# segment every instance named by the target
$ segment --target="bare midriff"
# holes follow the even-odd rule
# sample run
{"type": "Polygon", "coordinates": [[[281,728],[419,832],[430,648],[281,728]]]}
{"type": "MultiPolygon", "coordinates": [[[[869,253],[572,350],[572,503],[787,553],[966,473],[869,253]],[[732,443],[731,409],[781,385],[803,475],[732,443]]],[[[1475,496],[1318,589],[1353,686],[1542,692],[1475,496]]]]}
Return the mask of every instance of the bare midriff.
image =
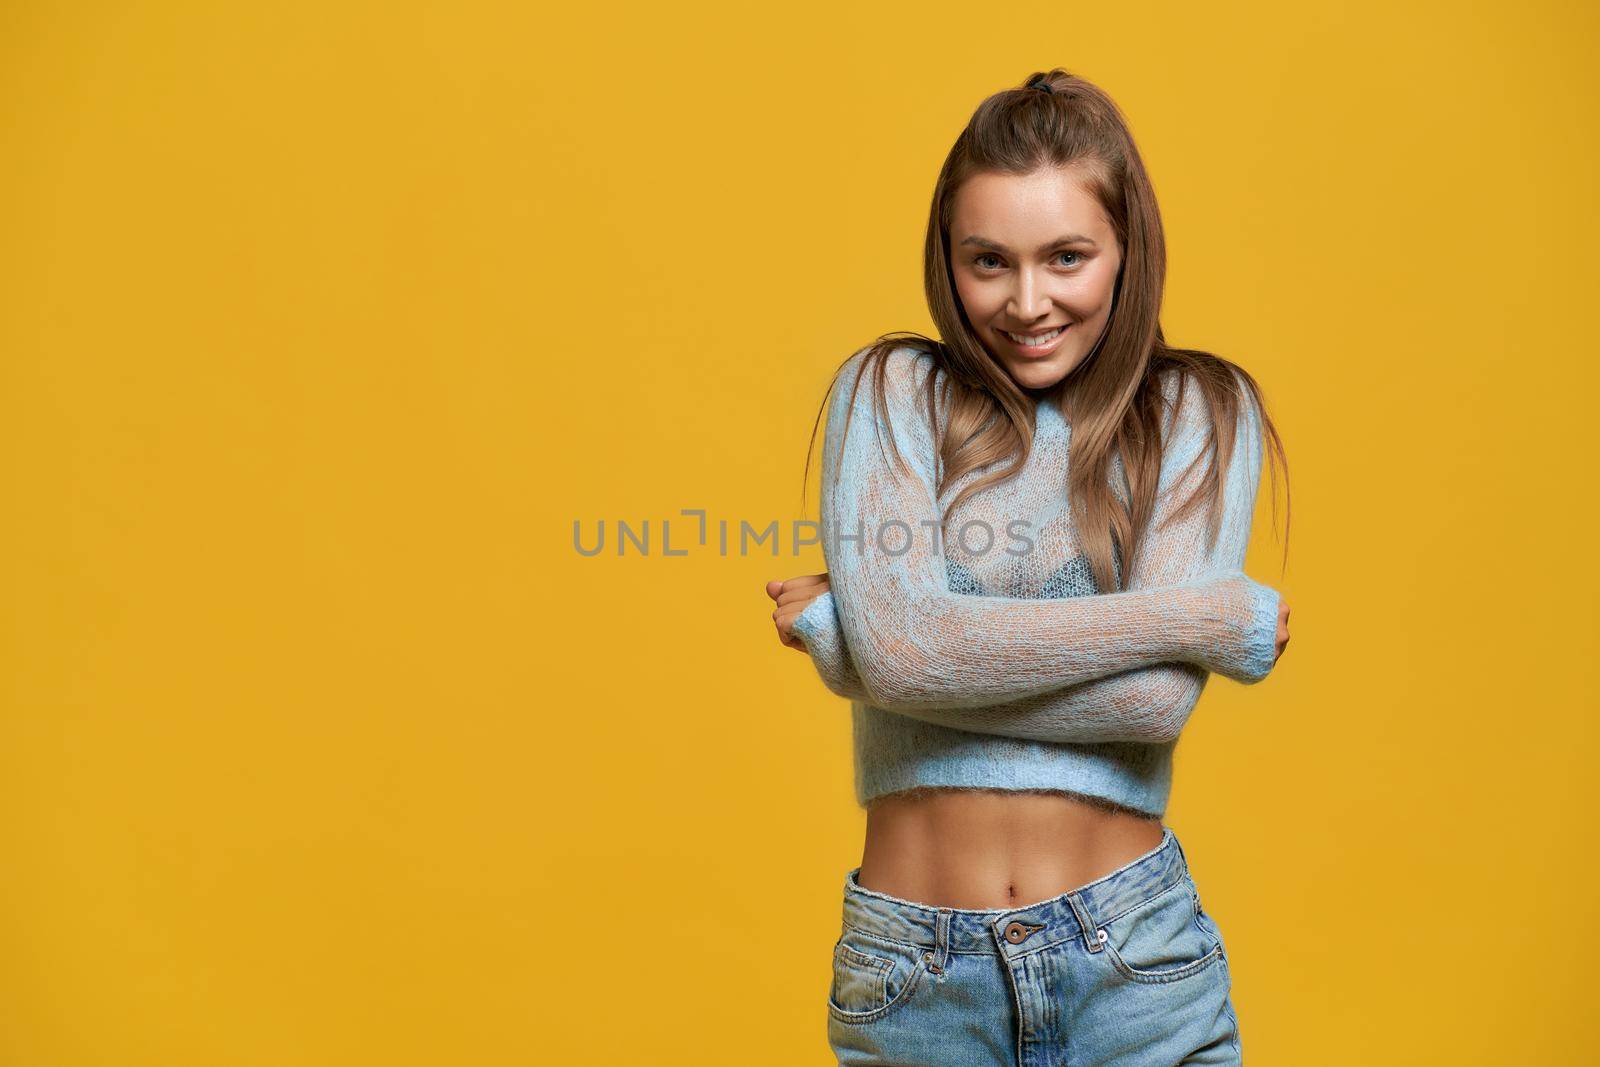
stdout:
{"type": "Polygon", "coordinates": [[[964,909],[1020,907],[1050,899],[1102,877],[1161,844],[1164,831],[1160,819],[1071,794],[977,789],[921,789],[877,798],[868,807],[865,848],[858,880],[862,888],[930,906],[964,909]]]}

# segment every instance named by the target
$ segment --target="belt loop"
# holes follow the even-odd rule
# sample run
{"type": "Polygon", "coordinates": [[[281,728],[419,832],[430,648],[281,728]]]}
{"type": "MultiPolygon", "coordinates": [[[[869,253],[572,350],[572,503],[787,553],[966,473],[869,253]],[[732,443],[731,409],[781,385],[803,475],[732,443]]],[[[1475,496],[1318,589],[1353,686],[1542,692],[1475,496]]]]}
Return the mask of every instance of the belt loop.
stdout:
{"type": "Polygon", "coordinates": [[[948,908],[939,908],[937,913],[935,950],[930,965],[930,971],[935,974],[942,974],[948,962],[949,950],[949,934],[952,917],[952,910],[948,908]]]}
{"type": "Polygon", "coordinates": [[[1079,892],[1068,893],[1067,899],[1080,925],[1086,949],[1091,953],[1097,953],[1103,948],[1098,928],[1079,892]]]}

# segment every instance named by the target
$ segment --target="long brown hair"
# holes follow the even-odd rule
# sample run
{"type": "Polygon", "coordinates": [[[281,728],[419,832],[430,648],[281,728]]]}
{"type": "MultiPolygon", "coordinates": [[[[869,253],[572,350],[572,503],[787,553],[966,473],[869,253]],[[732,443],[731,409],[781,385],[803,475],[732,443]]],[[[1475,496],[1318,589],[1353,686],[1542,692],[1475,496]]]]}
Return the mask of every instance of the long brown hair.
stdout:
{"type": "MultiPolygon", "coordinates": [[[[1118,588],[1113,552],[1132,562],[1154,511],[1162,456],[1163,383],[1169,373],[1180,373],[1178,405],[1186,388],[1199,387],[1211,417],[1209,468],[1171,522],[1202,506],[1210,507],[1209,539],[1214,544],[1220,524],[1220,497],[1245,391],[1260,414],[1263,434],[1287,480],[1287,458],[1256,381],[1242,367],[1212,353],[1167,345],[1159,321],[1166,266],[1164,234],[1153,188],[1122,114],[1104,90],[1060,68],[1030,75],[1022,88],[1003,90],[981,102],[944,161],[933,195],[925,242],[924,279],[928,305],[942,342],[908,330],[880,335],[868,349],[851,390],[859,387],[861,374],[875,367],[880,417],[887,422],[883,384],[889,354],[901,347],[931,354],[937,373],[926,376],[929,418],[940,405],[948,411],[938,449],[939,482],[935,494],[970,470],[1011,456],[1012,462],[972,481],[950,504],[952,511],[968,494],[1019,473],[1027,461],[1034,430],[1034,403],[983,346],[960,305],[950,263],[949,230],[956,192],[967,179],[981,171],[1025,175],[1044,167],[1072,167],[1079,172],[1111,221],[1123,251],[1109,321],[1094,350],[1057,386],[1061,410],[1071,426],[1067,487],[1077,539],[1099,590],[1118,588]],[[1110,474],[1113,454],[1121,454],[1126,500],[1112,492],[1110,474]],[[1030,87],[1042,79],[1052,91],[1045,94],[1030,87]],[[935,383],[943,381],[943,395],[935,400],[935,383]]],[[[828,400],[826,395],[812,429],[812,447],[828,400]]],[[[1275,527],[1277,475],[1271,480],[1275,527]]],[[[1287,558],[1288,519],[1285,515],[1284,562],[1287,558]]],[[[801,499],[811,464],[809,449],[801,499]]]]}

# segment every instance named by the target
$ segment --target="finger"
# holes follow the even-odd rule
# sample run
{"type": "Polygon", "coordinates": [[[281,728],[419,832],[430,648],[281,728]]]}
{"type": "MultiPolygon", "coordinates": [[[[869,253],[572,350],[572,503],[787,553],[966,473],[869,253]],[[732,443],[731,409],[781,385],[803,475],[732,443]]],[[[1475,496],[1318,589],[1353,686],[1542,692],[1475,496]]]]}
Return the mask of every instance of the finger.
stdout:
{"type": "Polygon", "coordinates": [[[802,600],[807,601],[812,600],[828,592],[830,587],[826,583],[820,582],[815,582],[804,586],[795,587],[786,583],[785,588],[776,599],[779,604],[802,600]]]}
{"type": "Polygon", "coordinates": [[[765,589],[768,596],[776,600],[782,591],[784,586],[784,582],[780,580],[772,580],[767,583],[765,589]]]}
{"type": "Polygon", "coordinates": [[[818,598],[825,590],[808,589],[800,591],[786,591],[780,595],[776,602],[781,607],[792,605],[798,605],[797,610],[805,605],[818,598]]]}
{"type": "Polygon", "coordinates": [[[782,584],[783,591],[798,590],[806,589],[816,585],[824,579],[822,575],[803,575],[785,580],[782,584]]]}

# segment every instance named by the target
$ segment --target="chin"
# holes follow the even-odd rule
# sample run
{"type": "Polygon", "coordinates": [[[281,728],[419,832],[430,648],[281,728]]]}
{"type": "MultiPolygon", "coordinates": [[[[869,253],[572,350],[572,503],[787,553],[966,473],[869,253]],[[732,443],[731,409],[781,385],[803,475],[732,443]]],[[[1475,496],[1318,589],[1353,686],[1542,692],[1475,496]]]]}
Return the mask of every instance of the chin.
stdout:
{"type": "Polygon", "coordinates": [[[1026,389],[1040,390],[1052,388],[1062,382],[1070,373],[1072,366],[1071,362],[1050,360],[1042,362],[1034,362],[1008,363],[1008,370],[1018,385],[1026,389]]]}

